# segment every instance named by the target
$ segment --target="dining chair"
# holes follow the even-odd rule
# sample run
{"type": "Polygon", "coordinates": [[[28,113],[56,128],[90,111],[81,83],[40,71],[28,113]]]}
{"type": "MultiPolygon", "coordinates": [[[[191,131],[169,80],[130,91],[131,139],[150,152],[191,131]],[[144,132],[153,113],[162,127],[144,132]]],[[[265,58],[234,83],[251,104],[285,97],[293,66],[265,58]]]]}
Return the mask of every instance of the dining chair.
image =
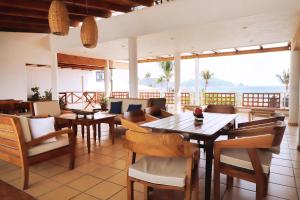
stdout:
{"type": "Polygon", "coordinates": [[[269,149],[276,146],[279,146],[282,140],[286,126],[284,122],[278,121],[274,124],[270,124],[263,126],[245,129],[231,131],[230,133],[233,139],[215,142],[214,147],[214,200],[220,200],[220,173],[227,175],[227,190],[232,186],[234,177],[246,180],[251,182],[256,183],[256,199],[260,200],[267,194],[268,180],[272,157],[272,153],[269,149]]]}
{"type": "Polygon", "coordinates": [[[172,116],[174,115],[166,111],[167,110],[166,103],[166,98],[149,98],[149,101],[148,106],[149,107],[145,108],[146,113],[157,118],[161,118],[160,119],[172,116]]]}
{"type": "Polygon", "coordinates": [[[27,189],[29,181],[29,166],[46,160],[60,156],[66,154],[70,154],[70,159],[69,168],[72,169],[74,168],[75,158],[75,137],[73,133],[70,129],[66,129],[49,133],[45,135],[35,138],[32,137],[31,133],[31,129],[29,125],[28,118],[22,116],[4,115],[0,115],[0,159],[5,161],[16,165],[21,167],[23,178],[23,189],[27,189]],[[48,140],[56,137],[56,141],[52,142],[44,143],[48,140]]]}
{"type": "Polygon", "coordinates": [[[208,104],[204,110],[204,112],[215,113],[233,114],[237,113],[236,112],[236,108],[232,105],[217,105],[209,104],[209,106],[208,104]]]}
{"type": "Polygon", "coordinates": [[[184,191],[186,200],[190,200],[191,198],[193,186],[197,185],[194,195],[198,196],[197,176],[198,174],[199,150],[198,146],[183,140],[182,136],[175,133],[171,134],[156,133],[156,134],[127,130],[124,142],[124,146],[129,150],[129,154],[127,164],[127,200],[133,200],[134,182],[138,182],[144,184],[144,199],[148,199],[149,191],[150,188],[154,188],[184,191]],[[136,161],[136,154],[144,156],[136,161]]]}

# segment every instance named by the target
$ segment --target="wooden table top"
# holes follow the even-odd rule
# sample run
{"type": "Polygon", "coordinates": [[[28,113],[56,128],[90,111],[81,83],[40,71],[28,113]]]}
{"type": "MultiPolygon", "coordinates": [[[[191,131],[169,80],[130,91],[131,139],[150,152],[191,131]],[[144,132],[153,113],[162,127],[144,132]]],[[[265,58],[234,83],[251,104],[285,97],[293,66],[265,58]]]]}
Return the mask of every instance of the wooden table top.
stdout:
{"type": "Polygon", "coordinates": [[[238,115],[236,114],[231,114],[209,113],[204,113],[204,120],[203,124],[199,126],[195,126],[194,123],[194,119],[193,112],[185,112],[183,113],[174,115],[174,116],[169,117],[155,121],[147,123],[140,125],[143,127],[155,129],[160,129],[164,130],[177,132],[188,133],[195,135],[207,136],[208,137],[213,135],[235,119],[238,115]]]}
{"type": "MultiPolygon", "coordinates": [[[[113,114],[105,113],[97,112],[96,114],[95,112],[93,119],[96,120],[106,119],[115,117],[117,115],[113,114]]],[[[64,113],[66,114],[62,114],[58,116],[56,116],[56,118],[63,119],[75,120],[76,118],[76,114],[74,113],[64,113]]],[[[93,116],[89,115],[88,114],[87,119],[92,119],[92,117],[93,116]]]]}

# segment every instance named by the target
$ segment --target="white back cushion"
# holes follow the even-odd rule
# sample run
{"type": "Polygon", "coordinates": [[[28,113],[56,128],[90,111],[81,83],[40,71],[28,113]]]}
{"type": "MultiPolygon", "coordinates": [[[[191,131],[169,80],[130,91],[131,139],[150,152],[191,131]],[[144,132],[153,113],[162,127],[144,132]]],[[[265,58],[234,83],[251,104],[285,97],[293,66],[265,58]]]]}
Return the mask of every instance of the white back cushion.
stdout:
{"type": "MultiPolygon", "coordinates": [[[[47,133],[55,132],[54,123],[55,123],[54,118],[55,117],[50,117],[46,118],[36,118],[28,119],[32,137],[33,139],[49,134],[47,133]]],[[[56,140],[55,136],[54,138],[51,138],[45,141],[44,142],[44,143],[55,142],[56,140]]]]}
{"type": "Polygon", "coordinates": [[[47,101],[35,102],[33,103],[34,113],[36,115],[47,115],[56,116],[60,114],[61,114],[60,105],[59,107],[59,103],[56,99],[55,101],[47,101]]]}
{"type": "Polygon", "coordinates": [[[115,102],[122,101],[122,113],[127,112],[128,106],[131,104],[141,104],[142,106],[142,108],[140,109],[144,110],[148,105],[148,101],[150,100],[146,99],[130,98],[124,98],[126,99],[118,98],[109,98],[109,102],[108,105],[110,110],[110,102],[115,102]]]}

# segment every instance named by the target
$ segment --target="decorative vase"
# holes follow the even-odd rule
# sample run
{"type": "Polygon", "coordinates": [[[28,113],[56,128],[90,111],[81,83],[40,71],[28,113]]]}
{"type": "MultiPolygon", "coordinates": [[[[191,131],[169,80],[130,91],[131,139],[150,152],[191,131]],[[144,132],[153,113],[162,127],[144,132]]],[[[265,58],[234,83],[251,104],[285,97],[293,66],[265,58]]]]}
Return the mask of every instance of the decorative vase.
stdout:
{"type": "Polygon", "coordinates": [[[201,108],[196,108],[193,113],[193,114],[195,118],[194,122],[195,126],[197,126],[202,125],[204,120],[204,116],[201,108]]]}

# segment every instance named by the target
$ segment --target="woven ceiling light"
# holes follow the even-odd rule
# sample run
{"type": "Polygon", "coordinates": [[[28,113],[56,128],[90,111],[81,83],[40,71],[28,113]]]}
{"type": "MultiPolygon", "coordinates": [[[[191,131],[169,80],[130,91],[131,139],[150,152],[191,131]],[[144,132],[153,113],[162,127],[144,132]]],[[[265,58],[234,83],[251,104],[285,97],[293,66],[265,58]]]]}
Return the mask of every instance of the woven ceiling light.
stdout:
{"type": "Polygon", "coordinates": [[[69,30],[69,16],[68,11],[63,1],[61,0],[53,0],[51,3],[49,10],[48,16],[49,24],[51,32],[52,33],[56,35],[60,35],[63,36],[68,34],[69,30]]]}
{"type": "Polygon", "coordinates": [[[96,22],[93,16],[87,16],[84,20],[81,27],[81,40],[84,47],[89,48],[94,48],[97,46],[98,38],[98,30],[96,22]]]}

